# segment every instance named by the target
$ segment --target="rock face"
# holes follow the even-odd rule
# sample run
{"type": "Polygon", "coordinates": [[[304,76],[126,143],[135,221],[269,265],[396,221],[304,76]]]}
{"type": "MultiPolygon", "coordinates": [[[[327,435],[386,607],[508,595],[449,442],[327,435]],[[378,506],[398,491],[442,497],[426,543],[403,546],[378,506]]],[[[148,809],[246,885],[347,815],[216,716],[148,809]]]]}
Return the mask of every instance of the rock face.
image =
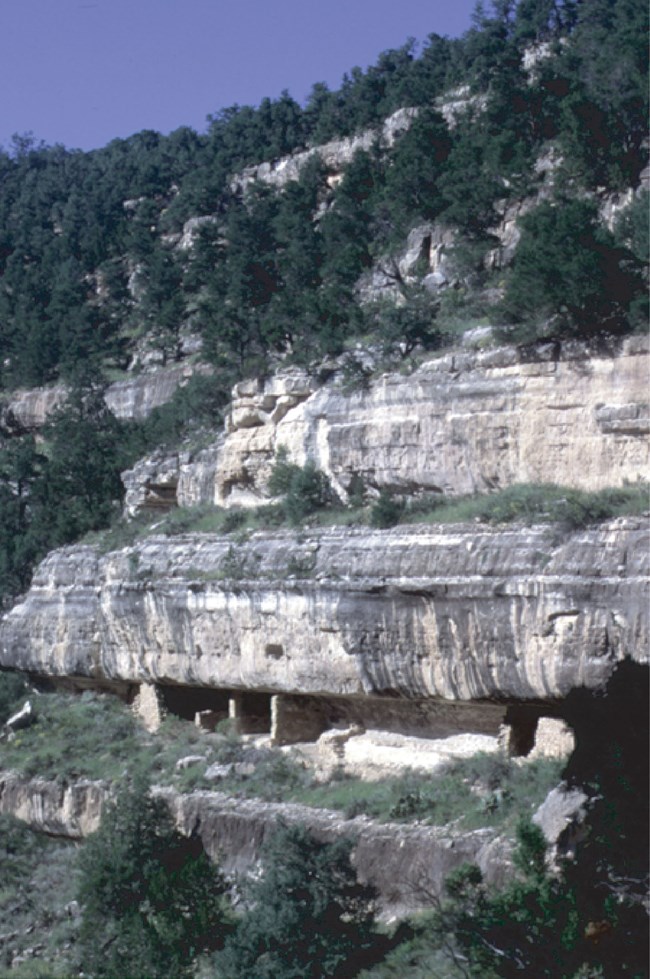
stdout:
{"type": "Polygon", "coordinates": [[[99,827],[102,809],[107,795],[105,786],[101,782],[81,781],[65,786],[58,782],[41,779],[27,779],[10,772],[0,773],[0,813],[11,815],[28,823],[33,829],[52,835],[77,839],[93,832],[99,827]]]}
{"type": "Polygon", "coordinates": [[[398,110],[385,120],[381,127],[373,128],[346,138],[319,145],[310,149],[271,161],[248,167],[232,179],[231,190],[243,190],[253,182],[260,182],[279,189],[291,181],[298,180],[301,172],[308,163],[318,156],[330,174],[330,179],[336,179],[346,165],[350,163],[359,150],[368,151],[378,142],[385,149],[392,147],[398,137],[409,128],[412,120],[418,112],[416,108],[403,108],[398,110]]]}
{"type": "MultiPolygon", "coordinates": [[[[508,872],[511,845],[489,830],[476,830],[460,834],[446,828],[375,823],[366,817],[346,819],[339,813],[293,804],[266,803],[231,798],[217,792],[195,792],[184,795],[165,789],[155,789],[156,794],[165,799],[180,831],[187,835],[198,833],[209,856],[218,861],[226,873],[243,875],[255,869],[263,843],[277,828],[280,820],[290,824],[301,823],[319,840],[332,841],[343,836],[356,840],[353,861],[360,879],[378,888],[383,915],[404,914],[430,904],[431,894],[440,894],[445,876],[463,862],[474,862],[480,866],[489,884],[502,884],[508,872]]],[[[80,782],[64,787],[53,781],[24,779],[10,773],[0,773],[0,812],[13,815],[28,823],[33,829],[53,835],[80,839],[98,828],[108,791],[101,782],[80,782]]]]}
{"type": "Polygon", "coordinates": [[[302,465],[309,457],[330,476],[336,488],[345,492],[354,476],[375,488],[387,487],[405,492],[430,491],[452,495],[482,492],[520,482],[550,482],[593,490],[645,478],[649,463],[648,344],[646,337],[628,339],[618,356],[587,357],[581,346],[547,347],[533,362],[522,363],[515,348],[448,354],[424,364],[410,376],[386,374],[365,390],[345,395],[332,384],[322,388],[276,421],[256,410],[266,394],[263,385],[258,394],[238,388],[232,407],[230,428],[216,472],[216,500],[224,504],[239,487],[262,495],[273,455],[282,444],[294,462],[302,465]]]}
{"type": "MultiPolygon", "coordinates": [[[[125,420],[140,420],[145,418],[157,407],[169,401],[178,387],[183,385],[197,372],[210,374],[210,369],[205,365],[176,364],[150,373],[143,373],[113,384],[108,387],[105,400],[111,411],[119,418],[125,420]]],[[[65,402],[67,392],[63,384],[49,387],[14,392],[0,403],[0,424],[15,434],[36,431],[42,427],[55,410],[65,402]]]]}
{"type": "MultiPolygon", "coordinates": [[[[650,365],[648,338],[630,337],[614,352],[590,355],[582,344],[546,345],[528,359],[514,348],[453,352],[425,363],[409,376],[390,372],[356,392],[345,390],[337,379],[321,385],[303,372],[290,369],[267,380],[243,382],[236,386],[224,438],[196,456],[164,461],[166,486],[175,484],[178,504],[215,503],[224,506],[256,505],[267,500],[266,486],[278,448],[286,446],[291,460],[301,465],[309,458],[326,473],[343,499],[352,480],[360,478],[374,491],[385,487],[404,493],[430,492],[457,495],[488,491],[521,482],[549,482],[591,490],[643,480],[648,474],[650,419],[648,388],[650,365]]],[[[127,476],[132,512],[138,509],[138,473],[127,476]]]]}
{"type": "Polygon", "coordinates": [[[627,658],[643,661],[648,654],[648,519],[621,518],[599,528],[568,534],[547,527],[491,529],[482,526],[402,527],[387,531],[343,528],[306,532],[259,533],[242,542],[212,535],[149,538],[137,546],[102,556],[89,546],[68,547],[51,554],[38,569],[29,593],[4,618],[0,626],[0,665],[39,674],[139,683],[148,682],[354,700],[389,705],[402,702],[554,701],[580,685],[594,686],[606,679],[616,662],[627,658]]]}

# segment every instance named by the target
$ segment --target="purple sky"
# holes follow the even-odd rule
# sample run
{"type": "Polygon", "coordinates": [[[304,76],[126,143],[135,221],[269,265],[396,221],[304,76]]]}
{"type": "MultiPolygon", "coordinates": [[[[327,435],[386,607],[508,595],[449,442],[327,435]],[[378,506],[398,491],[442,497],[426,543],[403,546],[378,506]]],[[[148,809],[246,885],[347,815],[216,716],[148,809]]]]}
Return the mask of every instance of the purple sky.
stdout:
{"type": "Polygon", "coordinates": [[[32,131],[38,139],[87,150],[147,128],[166,133],[184,124],[203,132],[207,115],[234,103],[256,105],[263,96],[277,97],[285,87],[301,102],[315,81],[324,81],[337,88],[345,71],[356,65],[366,68],[384,49],[400,46],[410,35],[421,41],[432,32],[456,37],[469,27],[473,0],[250,0],[0,0],[0,144],[7,146],[12,134],[32,131]]]}

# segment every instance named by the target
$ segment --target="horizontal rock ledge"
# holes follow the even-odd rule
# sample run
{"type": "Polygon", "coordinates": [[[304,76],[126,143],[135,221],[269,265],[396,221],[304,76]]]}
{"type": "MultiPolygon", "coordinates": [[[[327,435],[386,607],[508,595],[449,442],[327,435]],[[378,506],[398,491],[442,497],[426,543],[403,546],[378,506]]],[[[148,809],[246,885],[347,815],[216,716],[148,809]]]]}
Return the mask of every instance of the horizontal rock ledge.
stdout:
{"type": "Polygon", "coordinates": [[[31,589],[0,623],[0,665],[43,676],[85,678],[94,682],[147,683],[314,696],[430,699],[460,703],[558,700],[576,686],[599,686],[621,660],[647,661],[650,520],[642,518],[620,518],[570,535],[552,527],[406,526],[384,531],[345,528],[257,533],[244,542],[226,536],[190,534],[172,538],[156,537],[105,555],[86,545],[64,548],[49,555],[36,571],[31,589]]]}
{"type": "MultiPolygon", "coordinates": [[[[255,868],[262,844],[277,828],[280,821],[291,824],[301,823],[322,842],[347,837],[356,841],[352,859],[361,880],[378,888],[383,916],[403,915],[430,905],[432,895],[440,895],[445,877],[463,862],[474,862],[480,866],[488,883],[497,886],[504,884],[510,869],[511,844],[489,828],[457,833],[448,828],[376,822],[366,817],[347,819],[339,813],[295,804],[238,800],[216,792],[179,793],[171,789],[155,788],[153,792],[166,800],[179,831],[187,835],[197,831],[210,858],[216,860],[228,875],[244,875],[255,868]]],[[[102,810],[110,794],[107,786],[99,782],[82,781],[66,786],[54,781],[22,778],[12,772],[0,773],[0,812],[22,819],[36,831],[72,839],[80,839],[99,828],[102,810]]]]}

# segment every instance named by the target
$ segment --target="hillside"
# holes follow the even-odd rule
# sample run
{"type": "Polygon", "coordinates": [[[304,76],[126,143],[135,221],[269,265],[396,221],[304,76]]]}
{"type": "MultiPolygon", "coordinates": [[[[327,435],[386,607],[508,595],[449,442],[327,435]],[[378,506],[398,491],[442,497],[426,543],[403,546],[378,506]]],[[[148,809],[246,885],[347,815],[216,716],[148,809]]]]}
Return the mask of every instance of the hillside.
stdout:
{"type": "Polygon", "coordinates": [[[477,8],[473,28],[457,41],[439,37],[383,53],[366,73],[354,68],[337,92],[316,84],[304,108],[288,97],[218,112],[205,132],[141,133],[88,154],[17,138],[0,165],[0,721],[30,704],[0,735],[0,812],[56,837],[87,840],[74,862],[74,910],[32,901],[15,868],[37,879],[38,854],[55,869],[68,850],[37,844],[7,822],[7,901],[0,900],[0,960],[7,976],[41,976],[39,960],[51,959],[55,975],[239,977],[466,976],[637,977],[645,969],[649,592],[650,350],[647,333],[647,12],[633,0],[524,1],[477,8]],[[137,862],[151,844],[157,869],[137,862]]]}

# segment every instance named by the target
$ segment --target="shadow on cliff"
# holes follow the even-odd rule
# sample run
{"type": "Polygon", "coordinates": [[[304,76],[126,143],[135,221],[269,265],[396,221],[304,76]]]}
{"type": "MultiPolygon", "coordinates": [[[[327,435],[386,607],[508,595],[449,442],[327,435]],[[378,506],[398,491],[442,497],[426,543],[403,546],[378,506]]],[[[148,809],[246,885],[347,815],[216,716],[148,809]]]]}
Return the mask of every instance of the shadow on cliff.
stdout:
{"type": "Polygon", "coordinates": [[[570,692],[563,706],[562,714],[575,733],[576,746],[563,775],[569,787],[580,788],[588,797],[586,820],[581,829],[575,861],[567,861],[564,868],[566,883],[574,891],[581,921],[587,922],[584,933],[585,947],[591,946],[590,961],[606,968],[606,975],[646,975],[648,940],[649,794],[650,787],[649,708],[649,667],[627,661],[617,667],[606,686],[594,691],[581,688],[570,692]]]}

